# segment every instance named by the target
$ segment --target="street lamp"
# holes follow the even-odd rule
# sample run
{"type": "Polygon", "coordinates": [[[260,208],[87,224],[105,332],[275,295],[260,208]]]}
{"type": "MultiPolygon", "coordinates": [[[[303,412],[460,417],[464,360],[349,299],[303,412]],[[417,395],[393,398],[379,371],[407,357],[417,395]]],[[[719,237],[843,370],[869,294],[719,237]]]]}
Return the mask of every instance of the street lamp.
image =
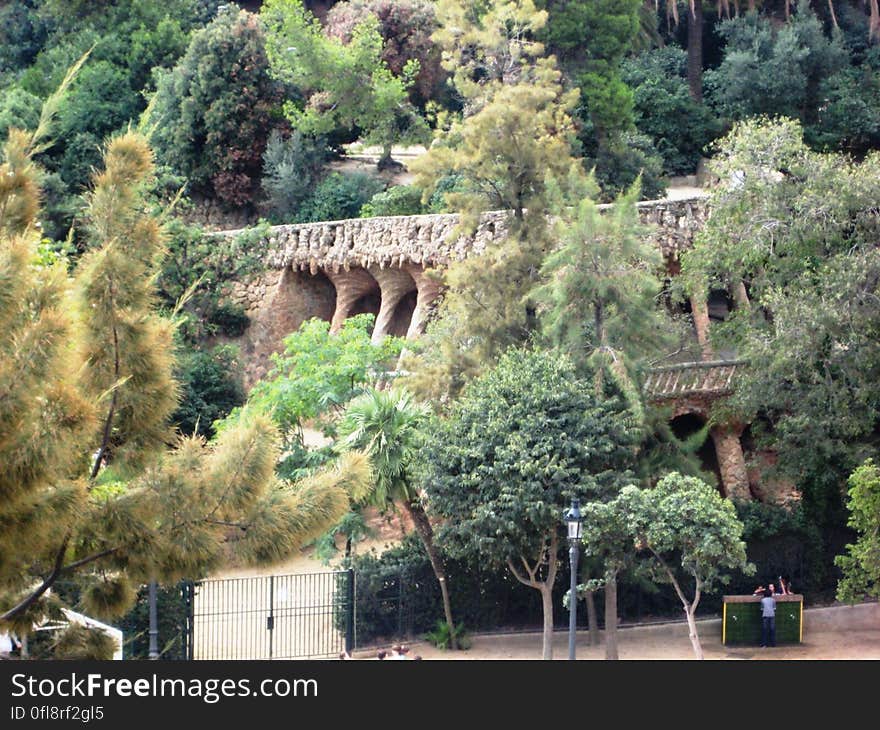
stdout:
{"type": "Polygon", "coordinates": [[[151,660],[158,660],[159,656],[158,645],[158,626],[157,603],[157,583],[154,579],[149,582],[149,630],[148,634],[149,638],[148,658],[151,660]]]}
{"type": "Polygon", "coordinates": [[[582,537],[583,522],[578,499],[573,497],[570,509],[564,512],[563,516],[568,528],[569,552],[571,574],[570,597],[569,609],[570,613],[569,638],[569,660],[574,660],[576,656],[575,644],[576,638],[577,604],[577,569],[579,554],[579,548],[582,537]]]}

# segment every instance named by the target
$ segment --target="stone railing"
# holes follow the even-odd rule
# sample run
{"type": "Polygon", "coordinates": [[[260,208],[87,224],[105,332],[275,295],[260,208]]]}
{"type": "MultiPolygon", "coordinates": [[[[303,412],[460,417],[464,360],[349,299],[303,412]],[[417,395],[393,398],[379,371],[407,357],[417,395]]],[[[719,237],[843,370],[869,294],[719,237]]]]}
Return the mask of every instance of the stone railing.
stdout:
{"type": "MultiPolygon", "coordinates": [[[[401,268],[406,264],[416,264],[424,268],[442,267],[485,249],[487,244],[506,235],[511,213],[504,211],[492,211],[482,215],[474,235],[452,236],[459,221],[458,214],[441,214],[368,218],[274,226],[258,245],[263,247],[265,266],[278,270],[289,268],[309,272],[347,270],[353,267],[401,268]]],[[[648,236],[655,241],[666,258],[676,258],[681,251],[691,246],[695,232],[702,227],[707,214],[705,198],[697,197],[681,200],[642,201],[637,205],[641,222],[649,226],[648,236]]],[[[242,231],[224,231],[215,235],[234,235],[242,231]]]]}
{"type": "Polygon", "coordinates": [[[737,369],[745,365],[743,360],[719,361],[691,362],[655,368],[649,372],[644,385],[644,391],[650,400],[660,400],[695,395],[722,395],[732,392],[734,379],[737,369]]]}

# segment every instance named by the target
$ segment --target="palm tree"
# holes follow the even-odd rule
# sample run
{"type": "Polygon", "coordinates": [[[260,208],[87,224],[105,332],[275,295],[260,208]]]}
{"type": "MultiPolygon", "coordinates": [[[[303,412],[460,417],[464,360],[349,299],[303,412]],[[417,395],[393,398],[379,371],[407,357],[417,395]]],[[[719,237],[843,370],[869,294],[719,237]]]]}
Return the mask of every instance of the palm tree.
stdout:
{"type": "Polygon", "coordinates": [[[424,506],[420,492],[412,480],[411,469],[421,430],[428,420],[430,412],[427,405],[416,403],[410,393],[402,389],[384,391],[370,390],[350,402],[339,428],[342,449],[361,449],[370,459],[374,476],[374,488],[369,501],[383,508],[399,504],[410,517],[424,545],[441,590],[445,618],[450,631],[452,649],[457,649],[445,570],[434,544],[433,530],[424,506]]]}

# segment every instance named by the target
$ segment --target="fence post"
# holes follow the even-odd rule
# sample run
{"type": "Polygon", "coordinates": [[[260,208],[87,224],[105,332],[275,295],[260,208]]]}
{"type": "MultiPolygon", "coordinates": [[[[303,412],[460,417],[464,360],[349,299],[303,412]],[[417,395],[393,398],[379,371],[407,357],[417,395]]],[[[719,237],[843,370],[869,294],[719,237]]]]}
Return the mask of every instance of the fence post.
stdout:
{"type": "Polygon", "coordinates": [[[193,581],[184,581],[183,586],[186,614],[184,624],[184,658],[187,660],[193,660],[194,656],[194,645],[195,637],[194,614],[195,608],[194,604],[195,592],[195,585],[193,581]]]}
{"type": "Polygon", "coordinates": [[[354,648],[355,602],[354,604],[355,594],[355,574],[353,568],[347,569],[347,587],[346,608],[347,612],[346,619],[345,651],[350,655],[354,648]]]}
{"type": "Polygon", "coordinates": [[[271,574],[269,584],[269,615],[267,618],[267,629],[269,633],[268,640],[268,657],[273,659],[273,642],[274,620],[274,575],[271,574]]]}

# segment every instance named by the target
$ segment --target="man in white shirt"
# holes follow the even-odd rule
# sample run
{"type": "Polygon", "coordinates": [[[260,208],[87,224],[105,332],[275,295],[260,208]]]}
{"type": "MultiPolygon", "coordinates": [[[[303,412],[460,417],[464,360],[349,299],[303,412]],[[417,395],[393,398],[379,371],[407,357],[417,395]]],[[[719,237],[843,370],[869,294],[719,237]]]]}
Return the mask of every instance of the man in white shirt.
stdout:
{"type": "Polygon", "coordinates": [[[773,596],[773,592],[770,588],[766,588],[760,601],[762,616],[762,628],[761,647],[763,648],[768,646],[775,647],[775,618],[776,602],[773,596]]]}

